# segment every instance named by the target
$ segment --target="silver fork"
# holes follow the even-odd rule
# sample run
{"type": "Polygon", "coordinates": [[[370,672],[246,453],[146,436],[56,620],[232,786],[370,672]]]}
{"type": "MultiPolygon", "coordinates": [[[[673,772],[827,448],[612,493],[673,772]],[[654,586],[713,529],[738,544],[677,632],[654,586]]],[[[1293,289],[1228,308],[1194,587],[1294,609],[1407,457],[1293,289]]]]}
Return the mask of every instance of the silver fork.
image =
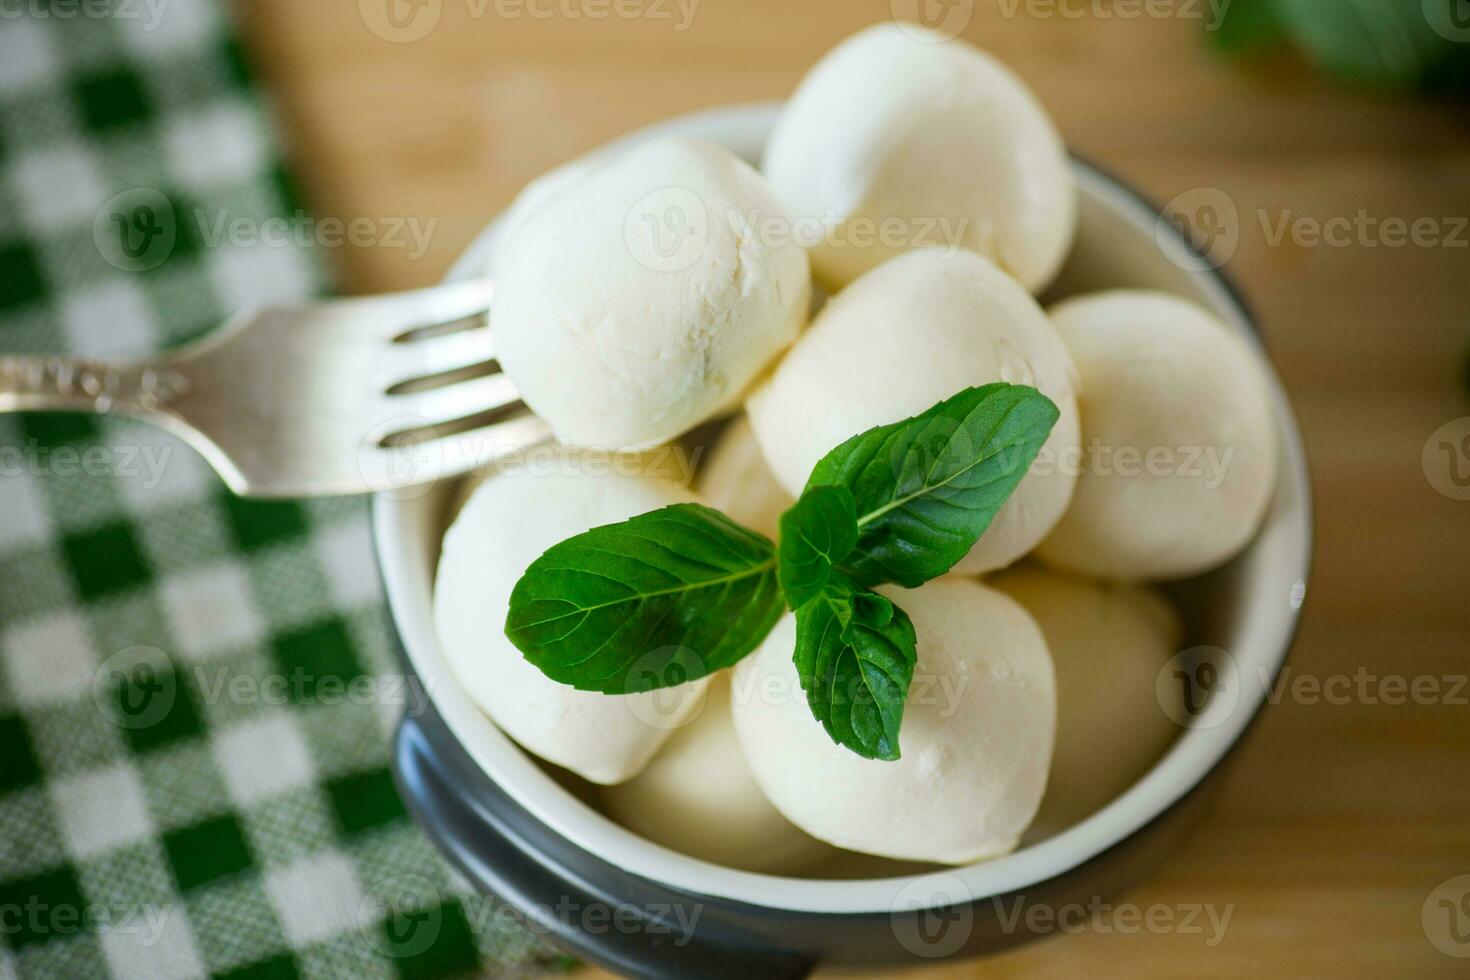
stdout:
{"type": "Polygon", "coordinates": [[[403,293],[269,308],[243,313],[195,343],[148,362],[114,366],[59,357],[0,357],[0,413],[37,410],[123,413],[169,429],[197,449],[238,495],[260,497],[323,496],[409,488],[485,466],[549,440],[551,432],[520,400],[518,392],[498,364],[488,320],[493,288],[487,279],[403,293]]]}

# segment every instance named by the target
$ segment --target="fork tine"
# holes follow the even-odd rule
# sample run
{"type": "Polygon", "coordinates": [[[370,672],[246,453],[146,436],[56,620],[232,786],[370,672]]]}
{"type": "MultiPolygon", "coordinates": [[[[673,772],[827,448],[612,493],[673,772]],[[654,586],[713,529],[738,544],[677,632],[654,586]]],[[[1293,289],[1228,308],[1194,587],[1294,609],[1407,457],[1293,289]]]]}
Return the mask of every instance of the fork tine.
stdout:
{"type": "Polygon", "coordinates": [[[386,397],[383,404],[386,409],[385,422],[399,417],[406,420],[405,428],[413,427],[413,423],[433,425],[445,424],[475,414],[516,404],[521,396],[511,379],[501,372],[425,391],[386,397]]]}
{"type": "Polygon", "coordinates": [[[487,278],[456,284],[451,287],[426,290],[420,294],[428,299],[420,309],[419,328],[454,322],[482,313],[490,308],[493,297],[493,282],[487,278]]]}
{"type": "Polygon", "coordinates": [[[443,321],[426,326],[416,327],[395,336],[391,339],[395,345],[413,344],[443,336],[487,326],[489,321],[489,312],[487,310],[449,321],[443,321]]]}
{"type": "Polygon", "coordinates": [[[496,357],[494,338],[489,329],[477,328],[420,342],[404,345],[394,345],[388,350],[382,388],[387,389],[412,381],[493,361],[496,357]]]}
{"type": "Polygon", "coordinates": [[[373,323],[385,338],[391,339],[432,326],[454,322],[481,314],[489,309],[493,293],[492,280],[482,279],[418,290],[407,291],[378,296],[337,300],[328,305],[347,309],[373,323]]]}
{"type": "Polygon", "coordinates": [[[447,462],[457,462],[465,467],[458,472],[487,469],[498,464],[503,466],[529,449],[554,441],[549,426],[536,415],[527,411],[522,415],[501,421],[491,426],[478,428],[452,435],[430,444],[439,448],[447,462]]]}
{"type": "Polygon", "coordinates": [[[474,471],[488,473],[510,464],[529,450],[552,441],[552,434],[544,421],[527,410],[518,415],[438,439],[428,439],[374,449],[361,458],[361,470],[365,482],[374,490],[392,495],[416,496],[424,484],[474,471]]]}

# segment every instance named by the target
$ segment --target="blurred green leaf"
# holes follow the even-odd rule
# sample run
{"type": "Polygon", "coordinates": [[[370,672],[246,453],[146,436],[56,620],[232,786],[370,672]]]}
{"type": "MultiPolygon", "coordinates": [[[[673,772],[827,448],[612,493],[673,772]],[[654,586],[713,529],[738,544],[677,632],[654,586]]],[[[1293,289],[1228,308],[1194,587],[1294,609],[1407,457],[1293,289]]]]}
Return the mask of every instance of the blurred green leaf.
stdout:
{"type": "Polygon", "coordinates": [[[1211,33],[1211,41],[1218,50],[1231,54],[1237,54],[1258,50],[1286,39],[1284,26],[1277,14],[1273,0],[1230,0],[1219,23],[1211,33]]]}
{"type": "Polygon", "coordinates": [[[1293,44],[1306,59],[1325,72],[1347,83],[1390,90],[1470,91],[1470,0],[1231,0],[1211,40],[1216,49],[1229,54],[1248,54],[1284,40],[1293,44]]]}
{"type": "Polygon", "coordinates": [[[1411,87],[1424,78],[1435,65],[1450,55],[1454,43],[1435,32],[1429,22],[1423,0],[1275,0],[1277,12],[1287,31],[1309,58],[1321,68],[1348,81],[1391,87],[1411,87]]]}

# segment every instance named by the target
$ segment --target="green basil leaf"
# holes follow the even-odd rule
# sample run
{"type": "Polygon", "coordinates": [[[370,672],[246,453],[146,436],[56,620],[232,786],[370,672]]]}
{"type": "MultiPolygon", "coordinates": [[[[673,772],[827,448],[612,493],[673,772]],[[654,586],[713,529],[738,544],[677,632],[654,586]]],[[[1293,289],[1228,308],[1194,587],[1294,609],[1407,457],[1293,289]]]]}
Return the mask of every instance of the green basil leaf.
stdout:
{"type": "Polygon", "coordinates": [[[1211,25],[1211,41],[1217,50],[1230,54],[1239,54],[1258,50],[1285,40],[1285,31],[1275,7],[1275,0],[1230,0],[1216,16],[1219,20],[1211,25]]]}
{"type": "Polygon", "coordinates": [[[1347,81],[1390,88],[1407,88],[1422,83],[1458,52],[1456,43],[1436,29],[1435,20],[1441,20],[1440,29],[1450,31],[1464,21],[1455,19],[1457,0],[1273,0],[1277,18],[1307,57],[1324,70],[1347,81]]]}
{"type": "Polygon", "coordinates": [[[797,609],[795,665],[811,711],[833,740],[865,758],[890,761],[900,758],[899,733],[917,654],[916,634],[909,616],[885,597],[859,588],[840,574],[834,574],[823,593],[797,609]]]}
{"type": "Polygon", "coordinates": [[[859,540],[854,498],[846,487],[819,486],[807,489],[797,501],[780,519],[780,541],[778,553],[778,578],[790,608],[796,609],[822,593],[832,572],[833,566],[847,557],[859,540]]]}
{"type": "Polygon", "coordinates": [[[679,504],[581,534],[554,545],[530,566],[512,591],[505,633],[527,659],[550,678],[582,690],[614,694],[633,693],[680,684],[733,665],[761,643],[784,610],[772,542],[710,508],[696,504],[679,504]]]}
{"type": "Polygon", "coordinates": [[[914,418],[868,430],[842,444],[817,463],[807,486],[847,486],[856,503],[860,539],[841,566],[861,585],[891,582],[912,588],[949,571],[971,549],[1024,476],[1060,415],[1056,405],[1034,388],[998,383],[965,390],[914,418]]]}

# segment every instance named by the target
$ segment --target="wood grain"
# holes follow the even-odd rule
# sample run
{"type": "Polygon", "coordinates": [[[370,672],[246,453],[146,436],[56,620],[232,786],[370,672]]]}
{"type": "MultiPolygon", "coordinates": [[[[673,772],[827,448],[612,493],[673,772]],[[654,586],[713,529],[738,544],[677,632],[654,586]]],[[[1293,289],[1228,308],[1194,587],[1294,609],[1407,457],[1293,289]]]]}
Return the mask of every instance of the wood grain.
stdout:
{"type": "MultiPolygon", "coordinates": [[[[1470,342],[1470,231],[1439,247],[1274,245],[1265,229],[1282,218],[1435,218],[1446,235],[1470,213],[1470,137],[1463,108],[1342,92],[1285,60],[1241,70],[1208,55],[1202,20],[1182,17],[1123,19],[1111,2],[1057,4],[980,0],[965,35],[1008,61],[1040,93],[1073,147],[1163,201],[1200,186],[1224,189],[1242,211],[1240,248],[1228,267],[1260,311],[1279,370],[1294,398],[1308,442],[1316,484],[1318,553],[1305,623],[1291,662],[1296,675],[1456,676],[1470,672],[1470,505],[1435,492],[1421,468],[1421,448],[1440,424],[1470,414],[1470,396],[1457,384],[1470,342]]],[[[308,200],[319,215],[435,220],[430,247],[420,258],[394,248],[344,249],[337,258],[352,292],[430,284],[527,179],[629,129],[706,105],[783,97],[816,58],[844,35],[890,14],[887,0],[701,0],[686,31],[670,20],[506,17],[470,0],[444,0],[438,28],[415,43],[391,43],[371,33],[352,0],[252,0],[239,8],[252,53],[275,95],[308,200]]],[[[913,972],[913,977],[1236,976],[1464,977],[1467,963],[1436,951],[1421,928],[1421,906],[1436,884],[1470,869],[1470,705],[1299,702],[1288,698],[1268,713],[1241,754],[1219,807],[1165,870],[1127,896],[1137,906],[1207,903],[1234,908],[1224,940],[1207,947],[1203,935],[1090,933],[1053,940],[983,962],[913,972]]],[[[536,8],[586,11],[578,0],[536,8]]]]}

